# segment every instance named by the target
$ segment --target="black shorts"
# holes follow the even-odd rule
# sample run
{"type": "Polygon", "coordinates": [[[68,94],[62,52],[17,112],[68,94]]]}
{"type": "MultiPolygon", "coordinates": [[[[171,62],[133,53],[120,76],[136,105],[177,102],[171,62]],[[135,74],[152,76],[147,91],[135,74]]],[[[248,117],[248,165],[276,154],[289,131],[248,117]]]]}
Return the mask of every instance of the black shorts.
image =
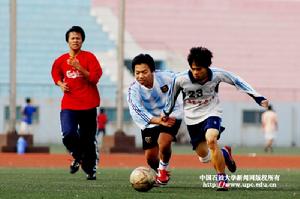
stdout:
{"type": "Polygon", "coordinates": [[[200,142],[206,141],[205,135],[207,130],[207,129],[211,128],[216,129],[219,131],[218,139],[219,139],[221,134],[225,129],[225,128],[221,126],[221,118],[214,116],[212,116],[197,124],[193,125],[187,125],[187,128],[191,139],[190,143],[192,144],[193,148],[194,151],[200,142]]]}
{"type": "Polygon", "coordinates": [[[182,120],[176,120],[176,124],[171,127],[167,127],[160,125],[161,126],[156,126],[152,128],[147,128],[143,130],[141,130],[141,132],[143,143],[143,148],[144,150],[153,148],[157,146],[158,146],[158,142],[157,142],[160,132],[167,133],[173,136],[173,141],[176,142],[176,136],[180,127],[181,123],[182,120]]]}

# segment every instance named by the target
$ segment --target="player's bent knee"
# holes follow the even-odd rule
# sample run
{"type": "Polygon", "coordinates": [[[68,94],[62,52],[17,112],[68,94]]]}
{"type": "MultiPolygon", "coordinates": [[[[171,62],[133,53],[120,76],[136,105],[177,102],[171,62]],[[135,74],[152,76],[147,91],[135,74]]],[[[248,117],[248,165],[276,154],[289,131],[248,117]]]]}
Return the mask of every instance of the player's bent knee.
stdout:
{"type": "Polygon", "coordinates": [[[212,138],[212,139],[207,140],[207,144],[210,149],[212,149],[216,148],[217,144],[217,139],[216,138],[212,138]]]}
{"type": "Polygon", "coordinates": [[[219,133],[216,129],[211,129],[207,131],[205,135],[206,140],[208,145],[213,145],[217,143],[217,141],[219,133]]]}

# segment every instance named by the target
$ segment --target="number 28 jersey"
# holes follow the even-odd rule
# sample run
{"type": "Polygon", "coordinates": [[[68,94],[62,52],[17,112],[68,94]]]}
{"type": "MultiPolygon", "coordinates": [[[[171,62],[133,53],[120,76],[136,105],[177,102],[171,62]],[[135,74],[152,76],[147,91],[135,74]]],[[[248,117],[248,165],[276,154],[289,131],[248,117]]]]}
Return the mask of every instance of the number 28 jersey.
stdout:
{"type": "Polygon", "coordinates": [[[184,111],[184,117],[186,125],[193,125],[201,122],[211,116],[217,116],[221,118],[222,114],[222,108],[221,110],[218,94],[219,83],[224,82],[233,85],[238,89],[246,93],[252,97],[259,104],[265,98],[254,90],[250,85],[239,77],[235,75],[230,72],[217,68],[212,67],[208,69],[209,80],[203,84],[201,84],[196,80],[194,78],[190,70],[185,71],[181,73],[177,74],[173,82],[164,111],[165,114],[168,115],[172,112],[177,97],[180,92],[182,92],[184,111]]]}

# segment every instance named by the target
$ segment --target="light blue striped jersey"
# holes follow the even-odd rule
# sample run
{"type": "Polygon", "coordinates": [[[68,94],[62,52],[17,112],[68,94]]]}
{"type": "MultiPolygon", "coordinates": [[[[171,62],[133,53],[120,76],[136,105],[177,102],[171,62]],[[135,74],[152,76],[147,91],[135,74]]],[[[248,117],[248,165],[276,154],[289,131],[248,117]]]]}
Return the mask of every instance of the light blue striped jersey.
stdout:
{"type": "Polygon", "coordinates": [[[185,119],[185,123],[188,125],[192,125],[200,123],[206,119],[211,116],[215,116],[222,117],[222,111],[219,100],[218,93],[219,83],[224,82],[233,85],[238,89],[244,92],[253,97],[255,101],[259,104],[265,99],[262,95],[258,93],[246,82],[236,75],[230,72],[217,68],[210,67],[208,71],[209,75],[209,79],[206,83],[202,84],[198,83],[194,78],[190,70],[185,71],[176,75],[172,84],[172,88],[170,90],[170,95],[167,101],[166,106],[163,111],[167,115],[171,113],[177,99],[178,93],[182,92],[183,98],[183,103],[185,119]]]}
{"type": "MultiPolygon", "coordinates": [[[[138,81],[134,81],[130,86],[128,90],[127,100],[130,112],[134,122],[143,130],[146,128],[151,128],[158,125],[154,124],[150,124],[151,117],[159,117],[161,114],[166,102],[172,82],[176,74],[170,71],[161,71],[157,70],[153,72],[153,86],[151,89],[147,88],[139,83],[138,81]]],[[[170,115],[178,119],[182,119],[183,108],[182,107],[182,103],[178,102],[174,103],[174,112],[170,115]]]]}

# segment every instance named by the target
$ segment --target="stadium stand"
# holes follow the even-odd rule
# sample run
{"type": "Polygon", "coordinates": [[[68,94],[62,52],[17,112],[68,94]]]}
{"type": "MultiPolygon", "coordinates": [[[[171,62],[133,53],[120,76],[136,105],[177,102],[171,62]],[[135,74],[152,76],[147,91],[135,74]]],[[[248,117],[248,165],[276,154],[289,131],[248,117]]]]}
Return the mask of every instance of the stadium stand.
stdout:
{"type": "MultiPolygon", "coordinates": [[[[97,24],[95,18],[90,15],[90,1],[70,0],[65,1],[53,0],[28,0],[26,1],[18,1],[17,14],[17,83],[18,95],[23,96],[29,95],[31,92],[33,96],[59,96],[59,90],[53,86],[52,80],[50,74],[52,64],[54,59],[61,53],[67,50],[64,34],[68,27],[75,25],[80,25],[86,30],[87,38],[84,44],[84,48],[93,52],[104,52],[115,48],[115,44],[102,29],[101,25],[97,24]]],[[[0,71],[1,95],[7,95],[7,89],[9,78],[9,58],[8,54],[9,44],[9,0],[1,1],[0,22],[1,33],[0,34],[1,51],[6,53],[0,54],[0,63],[1,67],[0,71]]],[[[105,77],[107,84],[113,84],[109,77],[105,77]]]]}
{"type": "MultiPolygon", "coordinates": [[[[116,50],[116,44],[103,29],[103,28],[90,13],[91,1],[71,0],[59,1],[61,0],[27,0],[25,1],[17,1],[17,106],[20,107],[23,102],[24,98],[30,96],[39,107],[39,113],[37,123],[34,124],[35,132],[35,140],[39,143],[57,143],[60,139],[60,128],[57,120],[51,120],[50,118],[57,117],[60,107],[61,90],[54,85],[50,75],[52,64],[55,58],[68,50],[64,35],[67,29],[74,25],[79,25],[83,27],[87,37],[82,48],[93,52],[97,55],[116,50]]],[[[0,48],[1,52],[0,57],[0,110],[1,114],[0,125],[1,130],[6,131],[7,127],[9,96],[9,18],[10,0],[0,0],[0,48]]],[[[102,94],[101,98],[103,102],[114,102],[116,97],[116,81],[115,83],[106,71],[111,67],[102,61],[102,57],[98,57],[101,63],[104,73],[99,85],[99,89],[102,94]]]]}
{"type": "MultiPolygon", "coordinates": [[[[280,117],[279,131],[284,132],[278,135],[277,144],[281,146],[300,145],[299,115],[300,83],[297,79],[299,71],[298,62],[300,41],[298,37],[300,30],[298,23],[300,19],[300,0],[222,0],[193,0],[189,1],[175,0],[131,0],[126,2],[125,35],[125,59],[129,60],[137,54],[142,52],[150,53],[155,58],[165,62],[166,66],[176,71],[187,69],[186,56],[190,48],[194,46],[205,46],[212,50],[214,54],[213,64],[219,66],[238,74],[273,101],[280,117]]],[[[68,49],[63,37],[67,27],[75,24],[83,26],[87,34],[87,39],[83,47],[96,53],[103,67],[104,73],[99,85],[103,105],[113,109],[116,99],[117,65],[116,52],[118,13],[118,1],[106,0],[27,0],[18,2],[18,53],[17,67],[18,105],[23,101],[23,97],[29,95],[35,99],[40,106],[41,115],[37,130],[38,134],[35,138],[40,142],[56,142],[60,140],[58,119],[53,122],[48,119],[56,117],[59,112],[59,104],[60,90],[53,85],[50,75],[51,66],[54,58],[68,49]]],[[[245,145],[255,145],[260,144],[260,124],[257,116],[253,124],[245,124],[243,114],[245,110],[253,111],[254,115],[258,116],[261,109],[246,96],[239,93],[229,86],[223,86],[220,93],[224,108],[226,132],[231,132],[223,135],[223,141],[230,144],[245,145]]],[[[9,0],[0,0],[0,7],[0,112],[4,113],[8,103],[9,73],[9,0]]],[[[128,121],[125,131],[130,134],[138,134],[136,126],[128,121]]],[[[132,80],[129,70],[124,70],[125,87],[132,80]]],[[[108,124],[108,132],[114,132],[114,122],[108,124]]],[[[0,118],[0,128],[5,129],[5,119],[0,118]]]]}
{"type": "MultiPolygon", "coordinates": [[[[296,73],[299,53],[298,48],[300,41],[297,36],[300,34],[300,29],[298,25],[300,18],[299,12],[300,8],[300,2],[293,0],[282,1],[272,0],[262,0],[246,1],[232,0],[228,1],[206,0],[189,1],[173,0],[164,0],[166,1],[155,0],[149,1],[145,7],[145,1],[133,0],[126,2],[126,29],[132,36],[142,49],[155,49],[171,51],[185,58],[190,47],[201,45],[206,46],[214,52],[214,64],[223,67],[228,70],[234,71],[262,92],[267,93],[269,96],[278,101],[294,101],[300,99],[300,82],[290,81],[288,80],[298,78],[296,73]],[[285,69],[284,73],[280,70],[285,69]]],[[[118,1],[102,0],[93,0],[92,5],[94,10],[100,7],[110,8],[115,15],[118,16],[118,1]]],[[[226,87],[226,93],[222,98],[228,100],[243,100],[248,98],[236,95],[232,90],[226,87]]],[[[182,62],[178,62],[181,64],[173,64],[174,68],[182,67],[182,62]]]]}
{"type": "MultiPolygon", "coordinates": [[[[125,21],[126,31],[130,36],[126,43],[134,42],[140,48],[151,52],[156,51],[164,52],[167,65],[177,72],[187,68],[186,57],[190,48],[194,46],[205,46],[214,52],[213,64],[236,73],[245,79],[255,88],[269,98],[276,107],[279,115],[284,116],[280,118],[279,131],[288,133],[279,133],[277,141],[279,146],[299,145],[300,128],[296,121],[299,117],[300,109],[298,105],[300,98],[300,82],[296,80],[299,72],[298,61],[300,40],[298,38],[300,31],[298,24],[300,17],[300,0],[248,0],[244,1],[236,0],[227,0],[223,1],[213,0],[195,0],[191,1],[173,0],[153,0],[149,1],[131,0],[126,2],[126,14],[125,21]]],[[[221,85],[220,94],[224,109],[224,121],[228,134],[224,134],[223,139],[224,143],[231,143],[241,145],[258,145],[262,143],[259,117],[261,109],[246,96],[238,92],[230,86],[221,85]],[[246,122],[248,110],[250,114],[251,123],[246,122]]],[[[92,14],[97,16],[97,21],[104,25],[111,38],[115,37],[116,30],[111,23],[107,23],[111,15],[118,16],[118,1],[102,0],[92,0],[92,14]]],[[[135,51],[128,47],[124,50],[128,52],[135,51]]]]}

